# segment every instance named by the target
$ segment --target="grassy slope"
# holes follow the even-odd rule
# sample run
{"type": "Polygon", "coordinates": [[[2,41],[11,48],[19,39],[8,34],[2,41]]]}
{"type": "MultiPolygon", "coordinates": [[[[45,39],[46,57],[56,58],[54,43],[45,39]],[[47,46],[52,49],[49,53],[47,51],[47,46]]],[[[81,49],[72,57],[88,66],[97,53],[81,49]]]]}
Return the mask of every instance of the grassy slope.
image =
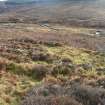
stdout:
{"type": "MultiPolygon", "coordinates": [[[[105,54],[89,50],[82,49],[78,49],[64,45],[58,46],[53,43],[41,44],[30,44],[30,42],[28,42],[29,45],[32,46],[33,49],[39,46],[40,49],[36,50],[34,53],[38,52],[38,54],[42,53],[42,55],[48,54],[51,56],[53,55],[57,57],[57,58],[48,60],[49,56],[46,56],[44,59],[42,56],[42,59],[34,59],[29,58],[29,61],[27,61],[23,63],[24,60],[19,62],[17,58],[19,57],[18,54],[16,58],[17,59],[10,58],[12,59],[8,58],[10,56],[9,52],[6,57],[4,54],[3,58],[1,54],[0,65],[1,68],[0,73],[0,105],[18,105],[22,96],[24,96],[27,90],[28,90],[33,86],[38,83],[38,84],[41,83],[44,78],[51,79],[52,78],[54,82],[56,79],[59,80],[62,78],[71,78],[72,76],[83,77],[92,79],[97,78],[97,79],[102,78],[105,76],[105,71],[104,73],[105,65],[105,54]],[[56,76],[52,74],[45,74],[47,77],[46,76],[44,77],[44,73],[40,74],[40,72],[42,72],[40,67],[39,65],[47,67],[49,71],[53,69],[50,68],[52,68],[59,65],[63,58],[64,59],[70,59],[72,63],[69,63],[73,65],[75,68],[73,72],[75,73],[72,73],[64,75],[65,72],[58,73],[56,70],[56,76]],[[39,74],[42,75],[42,78],[36,77],[34,76],[38,73],[36,72],[37,70],[39,74]],[[90,66],[83,67],[85,66],[78,67],[78,65],[82,65],[85,64],[90,65],[90,66]],[[98,68],[100,70],[100,74],[98,70],[98,68]],[[30,75],[31,71],[33,73],[30,75]],[[74,71],[79,70],[76,72],[74,71]],[[103,68],[103,72],[102,70],[103,68]],[[34,73],[33,71],[34,69],[34,73]]],[[[25,55],[24,50],[26,53],[27,54],[31,49],[31,47],[28,48],[30,49],[24,49],[23,53],[21,50],[21,47],[19,51],[25,55]]],[[[12,53],[16,53],[14,51],[10,50],[12,53]]],[[[70,67],[69,69],[72,71],[72,70],[70,67]]],[[[27,42],[24,42],[25,45],[27,42]]],[[[22,48],[22,43],[21,46],[22,48]]],[[[62,70],[62,65],[61,68],[62,70]]]]}
{"type": "Polygon", "coordinates": [[[94,88],[94,84],[99,86],[105,88],[104,84],[105,76],[105,53],[103,52],[105,48],[105,37],[96,36],[96,31],[101,29],[78,27],[80,26],[89,26],[96,27],[100,28],[105,26],[104,19],[105,15],[104,14],[103,8],[97,8],[92,5],[88,7],[74,6],[66,5],[62,5],[56,6],[56,5],[50,9],[47,9],[50,7],[35,7],[34,5],[31,7],[24,7],[17,9],[15,9],[10,12],[2,14],[0,18],[0,76],[0,105],[20,105],[21,98],[25,95],[27,91],[37,84],[42,84],[43,82],[60,83],[66,81],[79,80],[85,84],[91,84],[94,88]],[[33,23],[40,23],[39,25],[35,24],[25,24],[26,22],[33,23]],[[57,24],[59,23],[69,25],[67,26],[62,26],[57,24]],[[97,80],[102,81],[97,85],[97,80]],[[57,23],[56,24],[45,24],[50,22],[51,23],[57,23]],[[70,27],[70,25],[77,26],[77,27],[70,27]],[[11,23],[4,23],[2,22],[13,22],[11,23]],[[77,12],[78,9],[78,14],[77,12]]]}

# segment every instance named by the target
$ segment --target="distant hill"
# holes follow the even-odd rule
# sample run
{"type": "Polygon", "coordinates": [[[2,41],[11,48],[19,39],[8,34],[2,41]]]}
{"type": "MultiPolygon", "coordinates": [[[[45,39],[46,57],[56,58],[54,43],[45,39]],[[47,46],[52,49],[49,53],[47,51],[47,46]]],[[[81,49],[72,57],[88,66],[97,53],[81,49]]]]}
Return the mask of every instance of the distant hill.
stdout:
{"type": "Polygon", "coordinates": [[[4,3],[8,4],[15,5],[28,4],[36,2],[36,0],[9,0],[4,3]]]}
{"type": "Polygon", "coordinates": [[[6,1],[0,1],[0,13],[10,12],[11,11],[15,11],[15,7],[16,8],[18,9],[21,5],[21,7],[25,5],[27,5],[35,3],[35,1],[33,0],[10,0],[6,1]]]}
{"type": "Polygon", "coordinates": [[[14,20],[17,20],[17,22],[21,20],[26,23],[26,22],[37,23],[55,23],[71,25],[87,26],[98,27],[105,27],[105,0],[9,0],[5,2],[1,2],[4,3],[4,4],[0,6],[0,13],[2,13],[6,12],[6,14],[0,16],[0,22],[3,22],[4,19],[8,19],[5,21],[12,20],[14,23],[14,20]],[[13,17],[12,18],[12,19],[9,18],[13,17]]]}

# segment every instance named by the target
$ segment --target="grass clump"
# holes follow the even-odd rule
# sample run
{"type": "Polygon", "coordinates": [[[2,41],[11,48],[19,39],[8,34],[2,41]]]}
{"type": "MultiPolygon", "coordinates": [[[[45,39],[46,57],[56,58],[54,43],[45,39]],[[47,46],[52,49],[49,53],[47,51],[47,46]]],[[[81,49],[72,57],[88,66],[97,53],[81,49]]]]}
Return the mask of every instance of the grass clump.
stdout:
{"type": "Polygon", "coordinates": [[[25,74],[24,69],[20,66],[14,63],[11,63],[7,65],[7,70],[15,74],[16,74],[20,75],[18,74],[22,75],[25,74]]]}
{"type": "Polygon", "coordinates": [[[64,75],[62,76],[68,75],[68,76],[72,75],[74,71],[74,67],[70,65],[65,65],[67,66],[62,65],[58,65],[54,67],[51,73],[52,73],[53,77],[54,76],[64,75]]]}

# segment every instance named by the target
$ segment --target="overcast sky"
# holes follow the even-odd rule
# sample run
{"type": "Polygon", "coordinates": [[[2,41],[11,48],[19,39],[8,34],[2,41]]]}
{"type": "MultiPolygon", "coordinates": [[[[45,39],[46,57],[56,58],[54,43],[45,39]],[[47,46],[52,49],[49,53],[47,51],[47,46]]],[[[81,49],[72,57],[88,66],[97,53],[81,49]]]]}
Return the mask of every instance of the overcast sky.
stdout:
{"type": "Polygon", "coordinates": [[[35,1],[46,2],[46,3],[49,2],[49,3],[52,2],[58,3],[65,2],[69,2],[71,5],[71,1],[77,4],[77,3],[82,4],[82,3],[86,4],[93,5],[105,6],[105,0],[0,0],[1,1],[7,1],[19,3],[22,3],[35,1]]]}

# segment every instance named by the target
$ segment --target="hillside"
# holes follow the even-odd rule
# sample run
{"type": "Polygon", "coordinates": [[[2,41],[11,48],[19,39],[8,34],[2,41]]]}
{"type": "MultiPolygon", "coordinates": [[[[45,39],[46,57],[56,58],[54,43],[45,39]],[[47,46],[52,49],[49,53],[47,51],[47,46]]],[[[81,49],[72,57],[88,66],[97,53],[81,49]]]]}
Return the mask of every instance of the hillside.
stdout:
{"type": "Polygon", "coordinates": [[[102,2],[93,1],[75,0],[68,1],[58,0],[51,1],[49,2],[46,0],[42,2],[41,0],[33,2],[21,1],[15,2],[11,0],[11,1],[4,2],[6,7],[0,6],[3,10],[0,15],[0,105],[104,105],[105,103],[105,45],[104,14],[104,7],[103,0],[99,0],[102,2]]]}
{"type": "Polygon", "coordinates": [[[69,25],[76,26],[96,27],[100,28],[100,27],[104,28],[105,24],[104,23],[105,17],[104,13],[105,15],[104,6],[105,8],[104,1],[104,0],[87,1],[81,0],[68,0],[64,1],[54,0],[55,1],[49,0],[49,1],[47,0],[43,1],[43,0],[32,2],[27,2],[29,3],[23,1],[19,2],[18,0],[18,2],[11,0],[13,1],[9,1],[5,2],[5,4],[7,8],[8,12],[2,14],[2,16],[0,16],[0,21],[2,22],[9,21],[14,22],[15,19],[17,22],[32,23],[56,23],[69,25]],[[9,8],[10,10],[8,10],[9,8]]]}

